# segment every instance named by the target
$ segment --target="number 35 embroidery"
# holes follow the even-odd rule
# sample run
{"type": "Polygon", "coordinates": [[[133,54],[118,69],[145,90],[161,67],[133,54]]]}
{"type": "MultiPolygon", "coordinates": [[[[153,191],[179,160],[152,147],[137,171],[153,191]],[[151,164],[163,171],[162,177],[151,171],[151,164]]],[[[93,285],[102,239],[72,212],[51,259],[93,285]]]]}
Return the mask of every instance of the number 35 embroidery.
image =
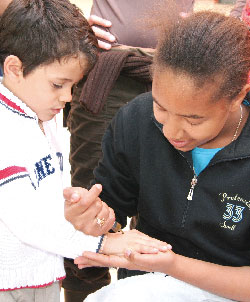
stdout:
{"type": "Polygon", "coordinates": [[[226,211],[223,215],[223,219],[227,220],[231,220],[231,218],[233,222],[237,222],[236,223],[241,221],[243,217],[242,218],[242,213],[245,208],[246,207],[236,206],[232,204],[228,203],[226,205],[226,211]]]}

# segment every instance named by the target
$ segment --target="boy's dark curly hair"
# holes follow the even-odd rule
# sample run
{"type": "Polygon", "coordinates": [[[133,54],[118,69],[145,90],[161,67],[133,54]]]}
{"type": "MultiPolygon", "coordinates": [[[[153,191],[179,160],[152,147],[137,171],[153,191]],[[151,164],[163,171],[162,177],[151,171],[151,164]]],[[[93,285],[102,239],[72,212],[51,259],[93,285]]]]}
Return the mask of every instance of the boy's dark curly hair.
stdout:
{"type": "Polygon", "coordinates": [[[64,58],[84,55],[87,59],[89,69],[93,66],[97,58],[98,52],[98,45],[97,40],[90,26],[80,10],[68,0],[14,0],[7,8],[0,19],[0,64],[3,65],[5,58],[10,55],[15,55],[22,61],[24,77],[38,66],[51,63],[56,60],[60,60],[64,58]]]}

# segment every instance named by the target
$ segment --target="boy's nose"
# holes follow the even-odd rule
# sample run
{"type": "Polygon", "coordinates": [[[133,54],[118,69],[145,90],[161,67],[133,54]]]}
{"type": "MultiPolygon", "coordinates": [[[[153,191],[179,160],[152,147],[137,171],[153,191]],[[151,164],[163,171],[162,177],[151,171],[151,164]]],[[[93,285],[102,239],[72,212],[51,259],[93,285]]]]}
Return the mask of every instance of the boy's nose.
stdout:
{"type": "Polygon", "coordinates": [[[72,95],[71,90],[70,92],[64,93],[60,96],[60,101],[65,103],[73,101],[72,100],[72,95]]]}

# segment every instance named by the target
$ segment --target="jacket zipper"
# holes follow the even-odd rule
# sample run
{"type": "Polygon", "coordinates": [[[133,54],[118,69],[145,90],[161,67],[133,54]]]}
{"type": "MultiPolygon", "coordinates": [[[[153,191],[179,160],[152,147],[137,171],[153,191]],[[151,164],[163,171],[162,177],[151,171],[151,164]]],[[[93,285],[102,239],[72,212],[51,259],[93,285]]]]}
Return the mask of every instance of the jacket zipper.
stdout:
{"type": "Polygon", "coordinates": [[[182,153],[178,153],[185,159],[186,159],[187,162],[189,166],[193,171],[194,175],[191,181],[191,187],[188,194],[187,199],[187,200],[191,201],[193,199],[193,195],[194,189],[198,181],[197,176],[195,172],[194,167],[193,167],[189,164],[187,160],[183,155],[182,153]]]}
{"type": "Polygon", "coordinates": [[[188,194],[187,199],[187,200],[191,200],[193,199],[193,195],[194,189],[197,183],[197,177],[194,171],[194,175],[191,181],[191,187],[188,194]]]}

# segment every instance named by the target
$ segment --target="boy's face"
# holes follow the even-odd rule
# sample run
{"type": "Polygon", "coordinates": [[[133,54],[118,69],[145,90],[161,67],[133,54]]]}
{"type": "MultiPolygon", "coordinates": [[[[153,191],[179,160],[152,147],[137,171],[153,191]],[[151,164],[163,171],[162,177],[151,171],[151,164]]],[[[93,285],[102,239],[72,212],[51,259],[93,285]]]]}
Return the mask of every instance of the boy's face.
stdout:
{"type": "Polygon", "coordinates": [[[153,78],[153,83],[152,92],[154,100],[153,105],[154,115],[157,121],[163,124],[163,131],[164,135],[173,146],[175,148],[184,152],[189,151],[196,147],[213,148],[222,147],[226,139],[226,144],[229,143],[234,133],[240,118],[240,110],[231,115],[232,103],[223,99],[212,102],[212,98],[217,91],[217,83],[204,85],[204,87],[196,87],[192,79],[184,74],[178,74],[169,68],[164,71],[156,71],[153,78]]]}
{"type": "MultiPolygon", "coordinates": [[[[85,62],[83,58],[80,61],[79,58],[70,58],[60,62],[56,61],[48,65],[40,66],[35,69],[25,77],[21,76],[14,89],[11,89],[14,94],[18,97],[37,114],[38,118],[43,121],[47,121],[51,119],[62,110],[67,102],[71,102],[72,98],[72,87],[79,82],[82,78],[86,69],[85,62]]],[[[5,86],[9,89],[9,84],[5,86]]],[[[5,80],[4,77],[3,85],[5,80]]]]}
{"type": "Polygon", "coordinates": [[[7,7],[12,1],[13,0],[0,0],[0,16],[1,16],[7,7]]]}

